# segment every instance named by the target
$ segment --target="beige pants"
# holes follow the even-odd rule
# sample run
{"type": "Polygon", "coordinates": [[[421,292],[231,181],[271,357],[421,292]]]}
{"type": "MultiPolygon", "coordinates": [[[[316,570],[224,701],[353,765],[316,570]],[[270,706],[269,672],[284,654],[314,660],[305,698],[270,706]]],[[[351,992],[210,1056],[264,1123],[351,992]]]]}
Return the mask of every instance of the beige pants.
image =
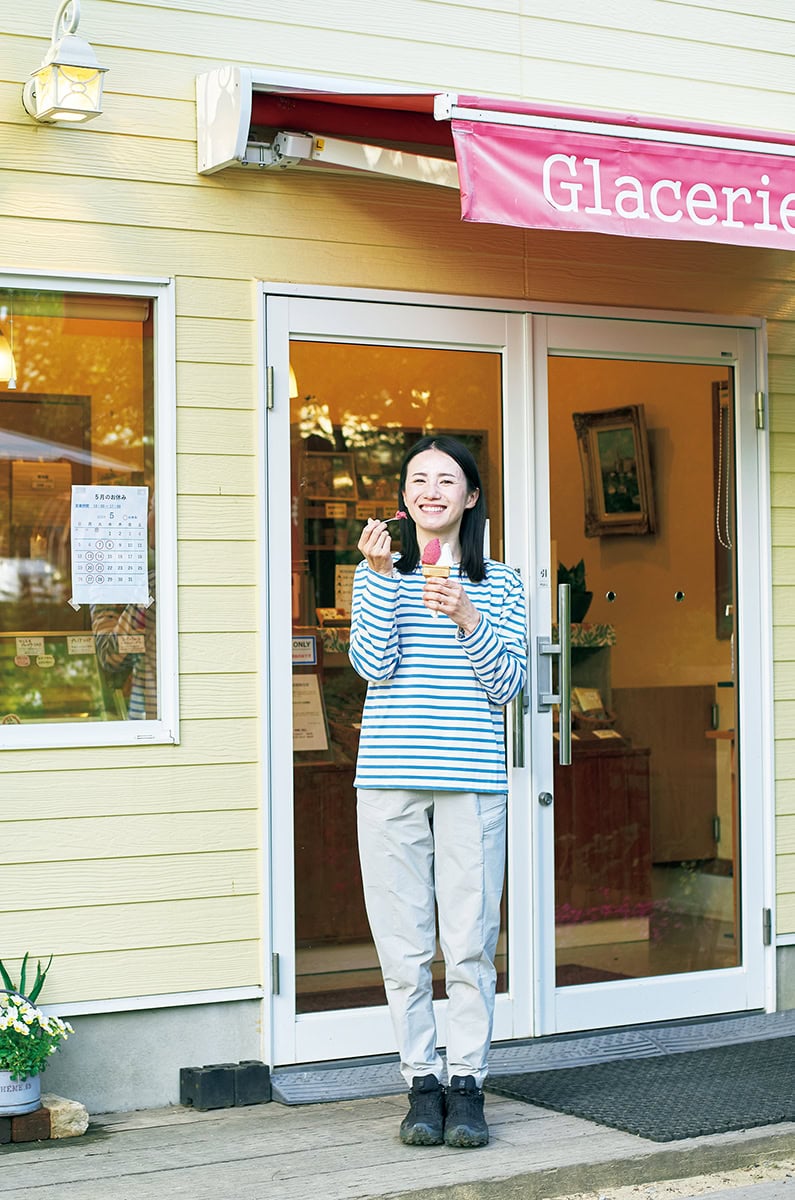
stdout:
{"type": "Polygon", "coordinates": [[[404,1077],[410,1086],[413,1076],[433,1074],[442,1079],[443,1063],[439,1054],[433,1007],[431,968],[436,946],[435,906],[438,906],[439,938],[444,957],[448,1000],[446,1053],[448,1076],[473,1075],[479,1086],[485,1077],[492,1029],[496,976],[494,960],[499,930],[505,854],[506,794],[384,789],[358,789],[358,834],[366,908],[381,967],[404,1077]]]}

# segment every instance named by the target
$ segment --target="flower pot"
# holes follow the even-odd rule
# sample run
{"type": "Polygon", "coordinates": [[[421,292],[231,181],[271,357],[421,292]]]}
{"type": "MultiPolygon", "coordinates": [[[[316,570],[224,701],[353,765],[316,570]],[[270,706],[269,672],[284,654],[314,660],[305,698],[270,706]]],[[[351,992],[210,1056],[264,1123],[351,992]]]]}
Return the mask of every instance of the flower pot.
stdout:
{"type": "Polygon", "coordinates": [[[4,1117],[24,1114],[32,1112],[41,1107],[41,1075],[31,1076],[24,1080],[13,1080],[9,1071],[0,1070],[0,1117],[4,1117]]]}

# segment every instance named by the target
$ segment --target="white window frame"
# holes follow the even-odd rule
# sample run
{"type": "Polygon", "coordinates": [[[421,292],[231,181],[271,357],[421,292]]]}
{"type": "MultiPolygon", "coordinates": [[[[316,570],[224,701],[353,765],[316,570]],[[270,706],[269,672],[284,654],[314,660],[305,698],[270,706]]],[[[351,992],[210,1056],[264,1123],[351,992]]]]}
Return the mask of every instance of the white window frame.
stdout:
{"type": "Polygon", "coordinates": [[[176,383],[175,280],[163,277],[140,278],[0,271],[0,290],[91,294],[99,296],[134,296],[154,300],[154,375],[153,379],[155,435],[157,611],[156,615],[159,719],[37,723],[0,726],[0,750],[19,750],[173,743],[179,741],[178,710],[177,541],[176,500],[176,383]]]}

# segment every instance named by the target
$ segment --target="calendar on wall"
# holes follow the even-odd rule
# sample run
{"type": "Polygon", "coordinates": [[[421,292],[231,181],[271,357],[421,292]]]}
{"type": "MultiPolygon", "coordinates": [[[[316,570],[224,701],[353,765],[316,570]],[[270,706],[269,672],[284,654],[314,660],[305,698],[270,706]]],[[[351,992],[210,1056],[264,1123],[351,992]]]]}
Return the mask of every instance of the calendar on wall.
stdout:
{"type": "Polygon", "coordinates": [[[148,570],[148,504],[149,488],[105,486],[72,486],[71,515],[72,604],[150,604],[148,570]]]}

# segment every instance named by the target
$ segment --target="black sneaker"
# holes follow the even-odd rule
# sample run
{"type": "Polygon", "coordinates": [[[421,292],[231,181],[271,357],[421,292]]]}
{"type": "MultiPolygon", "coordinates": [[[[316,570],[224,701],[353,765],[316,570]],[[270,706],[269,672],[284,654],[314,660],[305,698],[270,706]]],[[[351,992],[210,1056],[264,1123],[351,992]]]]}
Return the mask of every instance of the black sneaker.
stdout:
{"type": "Polygon", "coordinates": [[[447,1146],[459,1148],[473,1148],[487,1145],[489,1140],[489,1131],[484,1116],[484,1093],[477,1085],[474,1076],[452,1076],[446,1095],[446,1116],[444,1130],[444,1141],[447,1146]]]}
{"type": "Polygon", "coordinates": [[[444,1090],[437,1078],[432,1075],[414,1077],[408,1096],[410,1108],[400,1127],[400,1139],[404,1144],[418,1146],[434,1146],[443,1144],[444,1112],[444,1090]]]}

